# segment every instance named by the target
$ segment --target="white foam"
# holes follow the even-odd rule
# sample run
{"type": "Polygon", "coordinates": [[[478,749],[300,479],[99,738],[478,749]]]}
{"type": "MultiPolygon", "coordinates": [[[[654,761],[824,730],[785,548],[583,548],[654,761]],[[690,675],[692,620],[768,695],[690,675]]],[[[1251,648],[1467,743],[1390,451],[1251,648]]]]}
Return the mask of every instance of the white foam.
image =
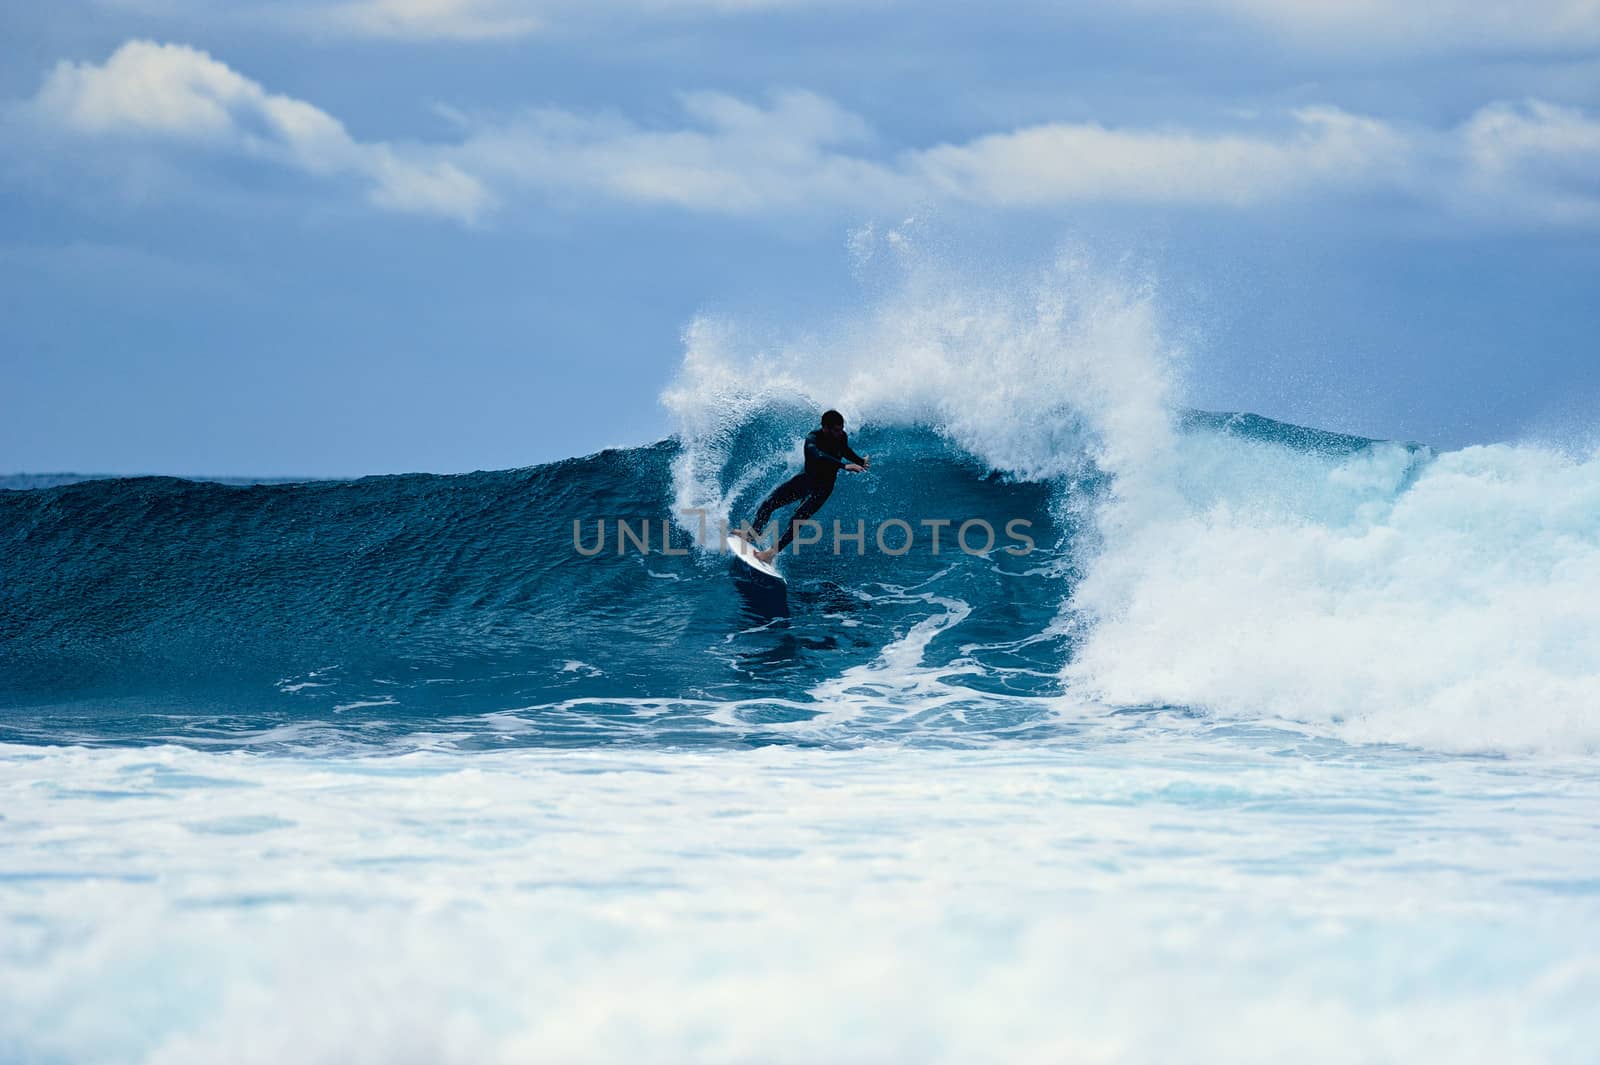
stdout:
{"type": "Polygon", "coordinates": [[[1090,749],[1037,752],[864,751],[554,752],[311,760],[195,751],[0,748],[0,1003],[0,1045],[7,1060],[140,1065],[573,1062],[1274,1062],[1581,1063],[1593,1055],[1600,976],[1593,813],[1600,795],[1589,767],[1372,757],[1318,761],[1168,735],[1090,749]]]}
{"type": "Polygon", "coordinates": [[[372,708],[397,705],[397,700],[391,696],[384,696],[379,698],[367,699],[360,699],[336,705],[332,708],[332,712],[339,713],[357,709],[372,708]]]}
{"type": "Polygon", "coordinates": [[[1418,458],[1393,445],[1335,460],[1200,432],[1186,438],[1162,466],[1161,507],[1138,511],[1114,501],[1104,512],[1104,547],[1074,597],[1068,619],[1085,637],[1066,675],[1083,690],[1116,704],[1184,704],[1239,718],[1283,718],[1328,727],[1347,739],[1412,743],[1450,750],[1581,752],[1600,750],[1600,457],[1576,458],[1528,446],[1498,445],[1418,458]]]}

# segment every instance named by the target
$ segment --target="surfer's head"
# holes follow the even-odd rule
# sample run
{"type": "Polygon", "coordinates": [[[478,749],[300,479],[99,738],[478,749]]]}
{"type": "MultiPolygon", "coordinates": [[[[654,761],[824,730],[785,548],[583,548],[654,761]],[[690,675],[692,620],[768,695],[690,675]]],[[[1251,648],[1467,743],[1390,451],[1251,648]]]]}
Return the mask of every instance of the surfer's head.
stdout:
{"type": "Polygon", "coordinates": [[[820,422],[822,428],[834,432],[842,432],[844,427],[844,417],[836,410],[829,409],[822,414],[820,422]]]}

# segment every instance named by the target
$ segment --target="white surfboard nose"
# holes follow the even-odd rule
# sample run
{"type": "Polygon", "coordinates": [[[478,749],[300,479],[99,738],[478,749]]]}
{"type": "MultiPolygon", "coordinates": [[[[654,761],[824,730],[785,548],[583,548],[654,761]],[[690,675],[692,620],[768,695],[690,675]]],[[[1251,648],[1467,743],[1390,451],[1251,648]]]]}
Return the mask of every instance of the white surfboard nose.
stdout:
{"type": "Polygon", "coordinates": [[[739,537],[728,535],[725,540],[731,554],[742,563],[759,573],[780,581],[786,581],[781,573],[771,564],[760,559],[755,546],[739,537]]]}

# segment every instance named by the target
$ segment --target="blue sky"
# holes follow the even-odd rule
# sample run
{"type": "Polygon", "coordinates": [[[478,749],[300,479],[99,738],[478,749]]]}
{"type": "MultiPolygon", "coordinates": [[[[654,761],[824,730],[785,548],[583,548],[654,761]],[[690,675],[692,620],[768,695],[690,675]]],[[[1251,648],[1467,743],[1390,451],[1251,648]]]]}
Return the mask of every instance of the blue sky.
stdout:
{"type": "Polygon", "coordinates": [[[0,10],[0,470],[322,475],[516,466],[667,435],[658,395],[678,368],[685,325],[707,309],[802,332],[865,299],[850,264],[849,234],[917,213],[946,247],[979,262],[1028,263],[1068,240],[1147,262],[1190,357],[1189,401],[1344,430],[1448,445],[1587,432],[1600,399],[1600,8],[1587,0],[1495,4],[1142,0],[1122,5],[788,0],[61,0],[0,10]]]}

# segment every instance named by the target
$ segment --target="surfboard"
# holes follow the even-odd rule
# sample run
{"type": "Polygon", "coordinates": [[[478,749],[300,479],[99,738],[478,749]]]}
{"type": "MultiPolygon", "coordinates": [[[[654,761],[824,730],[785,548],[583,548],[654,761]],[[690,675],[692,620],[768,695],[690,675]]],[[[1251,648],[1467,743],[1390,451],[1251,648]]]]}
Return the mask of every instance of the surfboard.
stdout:
{"type": "Polygon", "coordinates": [[[726,539],[727,547],[734,558],[750,569],[766,577],[786,583],[785,578],[772,565],[757,558],[755,546],[740,537],[729,535],[726,539]]]}

